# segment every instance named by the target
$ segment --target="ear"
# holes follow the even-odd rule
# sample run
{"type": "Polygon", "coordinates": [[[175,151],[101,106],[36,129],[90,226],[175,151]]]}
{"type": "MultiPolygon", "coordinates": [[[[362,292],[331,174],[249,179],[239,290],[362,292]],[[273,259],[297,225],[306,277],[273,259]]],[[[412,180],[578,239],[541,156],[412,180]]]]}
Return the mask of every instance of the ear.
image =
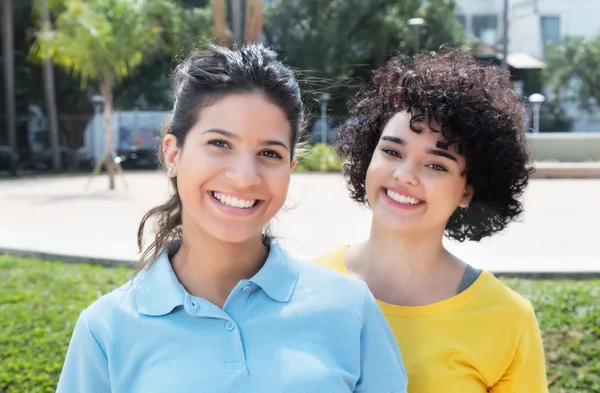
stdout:
{"type": "Polygon", "coordinates": [[[168,171],[168,176],[172,178],[176,177],[177,170],[177,166],[180,160],[181,152],[177,145],[177,141],[176,137],[172,134],[168,134],[163,138],[162,145],[163,155],[164,161],[168,171]]]}
{"type": "Polygon", "coordinates": [[[297,164],[297,160],[295,159],[296,158],[292,159],[290,166],[291,170],[293,171],[295,168],[297,164]]]}
{"type": "Polygon", "coordinates": [[[459,204],[459,207],[463,208],[467,208],[469,205],[474,195],[474,191],[472,186],[466,184],[465,189],[463,195],[459,204]]]}

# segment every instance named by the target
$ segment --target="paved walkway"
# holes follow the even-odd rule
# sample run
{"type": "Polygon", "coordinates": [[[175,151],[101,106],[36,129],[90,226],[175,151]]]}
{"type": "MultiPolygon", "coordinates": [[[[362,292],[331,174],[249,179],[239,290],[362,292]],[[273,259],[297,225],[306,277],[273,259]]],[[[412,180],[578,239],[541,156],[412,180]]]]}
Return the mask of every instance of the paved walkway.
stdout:
{"type": "MultiPolygon", "coordinates": [[[[118,178],[116,191],[108,192],[106,178],[102,176],[95,178],[87,191],[83,190],[88,179],[84,176],[35,178],[0,181],[0,249],[17,249],[48,253],[95,258],[133,260],[137,259],[136,240],[137,226],[143,214],[150,208],[162,202],[168,194],[168,183],[160,172],[127,172],[126,179],[130,188],[126,191],[118,178]]],[[[534,179],[525,197],[525,212],[521,223],[515,223],[501,234],[480,243],[469,242],[461,244],[448,241],[448,247],[471,264],[497,272],[600,272],[600,242],[598,224],[600,217],[600,180],[550,180],[534,179]]],[[[274,226],[275,232],[290,251],[303,257],[311,257],[325,253],[342,244],[364,238],[369,231],[370,215],[368,210],[355,204],[348,198],[343,181],[339,175],[311,174],[295,174],[292,181],[288,208],[279,215],[274,226]]]]}

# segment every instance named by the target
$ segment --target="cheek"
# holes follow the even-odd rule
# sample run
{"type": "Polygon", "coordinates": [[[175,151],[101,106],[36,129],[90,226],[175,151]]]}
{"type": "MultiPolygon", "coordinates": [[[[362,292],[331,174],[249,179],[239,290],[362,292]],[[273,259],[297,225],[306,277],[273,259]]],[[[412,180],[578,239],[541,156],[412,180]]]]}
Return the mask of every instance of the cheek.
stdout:
{"type": "Polygon", "coordinates": [[[457,179],[449,177],[445,179],[430,179],[427,183],[427,193],[428,199],[435,199],[440,204],[447,205],[452,209],[456,207],[462,198],[464,191],[464,184],[457,179]]]}
{"type": "Polygon", "coordinates": [[[393,174],[394,168],[386,165],[385,161],[378,158],[374,156],[366,172],[365,185],[366,192],[368,197],[378,193],[380,187],[384,186],[389,183],[389,180],[393,178],[393,174]]]}
{"type": "Polygon", "coordinates": [[[177,176],[177,180],[179,192],[183,201],[199,198],[200,194],[200,190],[206,182],[218,175],[222,168],[218,160],[211,159],[207,155],[197,154],[190,154],[181,158],[178,168],[177,176]]]}
{"type": "Polygon", "coordinates": [[[261,169],[262,186],[267,188],[270,195],[272,204],[281,206],[276,208],[278,209],[283,205],[288,194],[291,177],[291,167],[285,165],[274,167],[265,167],[261,169]]]}

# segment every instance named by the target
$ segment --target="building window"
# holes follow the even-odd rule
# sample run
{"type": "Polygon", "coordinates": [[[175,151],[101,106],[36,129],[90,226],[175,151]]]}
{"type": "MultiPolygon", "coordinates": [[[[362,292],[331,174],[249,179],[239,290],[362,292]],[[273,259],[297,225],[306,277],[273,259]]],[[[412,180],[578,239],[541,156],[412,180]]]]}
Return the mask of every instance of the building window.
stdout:
{"type": "Polygon", "coordinates": [[[560,26],[560,16],[541,16],[541,29],[542,41],[544,45],[548,43],[553,44],[557,44],[561,41],[560,26]]]}
{"type": "Polygon", "coordinates": [[[473,35],[478,38],[481,42],[486,44],[493,45],[497,43],[498,35],[498,19],[497,15],[474,15],[472,18],[472,27],[473,35]]]}

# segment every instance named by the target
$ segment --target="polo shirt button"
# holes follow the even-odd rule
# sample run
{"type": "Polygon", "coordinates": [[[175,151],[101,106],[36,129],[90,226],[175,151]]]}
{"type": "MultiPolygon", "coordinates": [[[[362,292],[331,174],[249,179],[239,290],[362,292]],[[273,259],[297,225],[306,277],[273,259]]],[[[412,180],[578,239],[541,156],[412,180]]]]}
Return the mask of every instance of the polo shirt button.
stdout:
{"type": "Polygon", "coordinates": [[[242,292],[246,293],[250,291],[251,287],[252,286],[246,285],[248,286],[244,286],[242,289],[242,292]]]}
{"type": "Polygon", "coordinates": [[[232,322],[228,321],[227,321],[225,325],[226,330],[228,331],[232,331],[234,328],[234,324],[232,322]]]}

